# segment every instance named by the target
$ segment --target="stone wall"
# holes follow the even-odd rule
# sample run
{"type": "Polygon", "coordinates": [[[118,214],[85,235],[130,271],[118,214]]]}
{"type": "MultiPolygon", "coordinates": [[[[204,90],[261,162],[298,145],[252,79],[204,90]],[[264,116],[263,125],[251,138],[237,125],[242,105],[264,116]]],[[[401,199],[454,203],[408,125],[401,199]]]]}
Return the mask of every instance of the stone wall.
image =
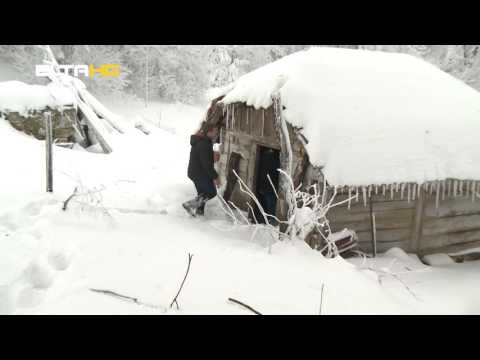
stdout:
{"type": "MultiPolygon", "coordinates": [[[[31,111],[27,114],[22,114],[15,112],[0,113],[0,116],[7,120],[16,130],[23,132],[28,135],[32,136],[39,140],[45,140],[45,120],[44,113],[48,110],[31,111]]],[[[53,138],[59,142],[74,142],[75,130],[71,121],[76,119],[76,109],[72,108],[68,108],[63,111],[47,109],[52,112],[52,123],[54,131],[53,138]]]]}

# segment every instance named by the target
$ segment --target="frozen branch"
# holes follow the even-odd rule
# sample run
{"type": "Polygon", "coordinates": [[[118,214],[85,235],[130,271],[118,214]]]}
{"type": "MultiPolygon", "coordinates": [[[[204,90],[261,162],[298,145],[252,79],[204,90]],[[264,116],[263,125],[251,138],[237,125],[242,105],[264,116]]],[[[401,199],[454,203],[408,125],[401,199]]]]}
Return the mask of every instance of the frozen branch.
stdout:
{"type": "Polygon", "coordinates": [[[171,309],[174,303],[175,303],[177,307],[177,310],[179,310],[179,307],[177,299],[182,289],[188,275],[192,258],[193,258],[193,254],[188,253],[188,264],[186,273],[179,289],[176,295],[170,305],[170,307],[171,309]]]}

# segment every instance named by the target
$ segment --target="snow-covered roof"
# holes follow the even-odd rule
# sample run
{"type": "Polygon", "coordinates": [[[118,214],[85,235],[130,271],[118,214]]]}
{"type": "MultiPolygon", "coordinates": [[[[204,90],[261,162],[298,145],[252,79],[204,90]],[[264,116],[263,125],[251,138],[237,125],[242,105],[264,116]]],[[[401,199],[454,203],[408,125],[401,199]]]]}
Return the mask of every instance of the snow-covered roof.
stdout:
{"type": "Polygon", "coordinates": [[[467,179],[480,179],[480,147],[477,142],[480,135],[480,93],[434,66],[418,58],[405,54],[319,47],[292,54],[243,76],[233,84],[225,88],[223,103],[244,102],[257,108],[268,108],[272,103],[271,96],[278,90],[281,95],[282,103],[286,108],[282,114],[291,125],[303,128],[302,132],[309,142],[306,147],[311,162],[317,166],[324,166],[323,171],[329,183],[335,185],[363,185],[402,182],[424,182],[448,178],[467,179]]]}
{"type": "Polygon", "coordinates": [[[31,85],[18,81],[8,81],[4,82],[0,82],[0,111],[25,113],[34,110],[41,110],[47,107],[54,108],[60,108],[75,105],[76,101],[72,93],[67,89],[51,83],[45,86],[41,85],[31,85]]]}

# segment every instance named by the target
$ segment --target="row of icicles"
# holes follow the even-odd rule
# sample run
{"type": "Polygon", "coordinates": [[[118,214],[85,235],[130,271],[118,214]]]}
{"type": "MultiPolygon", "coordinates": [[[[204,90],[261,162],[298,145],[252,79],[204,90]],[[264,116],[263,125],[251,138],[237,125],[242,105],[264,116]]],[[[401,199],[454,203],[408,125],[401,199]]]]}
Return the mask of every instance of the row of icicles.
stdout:
{"type": "MultiPolygon", "coordinates": [[[[436,206],[438,209],[439,202],[447,197],[458,197],[471,198],[473,203],[476,197],[480,195],[477,191],[480,187],[478,181],[468,180],[445,180],[441,181],[426,182],[420,185],[416,183],[400,183],[378,185],[362,186],[336,186],[337,194],[346,194],[356,202],[360,201],[362,195],[365,208],[368,204],[368,200],[372,195],[381,195],[388,198],[400,200],[415,201],[420,195],[422,188],[426,196],[431,196],[435,195],[436,201],[436,206]]],[[[352,199],[348,203],[348,208],[350,209],[352,199]]]]}

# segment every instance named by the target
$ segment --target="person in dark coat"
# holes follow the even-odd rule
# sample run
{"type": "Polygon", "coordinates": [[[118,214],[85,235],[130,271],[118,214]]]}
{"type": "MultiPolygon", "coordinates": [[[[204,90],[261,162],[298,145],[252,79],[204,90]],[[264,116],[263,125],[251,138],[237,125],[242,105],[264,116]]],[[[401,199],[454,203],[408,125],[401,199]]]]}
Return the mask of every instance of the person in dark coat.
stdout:
{"type": "Polygon", "coordinates": [[[220,185],[219,177],[214,167],[214,158],[213,143],[218,137],[218,127],[211,124],[203,124],[201,130],[192,136],[190,140],[191,148],[188,170],[188,176],[194,183],[197,193],[197,197],[182,204],[186,211],[193,216],[200,215],[204,215],[205,203],[217,195],[217,189],[220,185]]]}

